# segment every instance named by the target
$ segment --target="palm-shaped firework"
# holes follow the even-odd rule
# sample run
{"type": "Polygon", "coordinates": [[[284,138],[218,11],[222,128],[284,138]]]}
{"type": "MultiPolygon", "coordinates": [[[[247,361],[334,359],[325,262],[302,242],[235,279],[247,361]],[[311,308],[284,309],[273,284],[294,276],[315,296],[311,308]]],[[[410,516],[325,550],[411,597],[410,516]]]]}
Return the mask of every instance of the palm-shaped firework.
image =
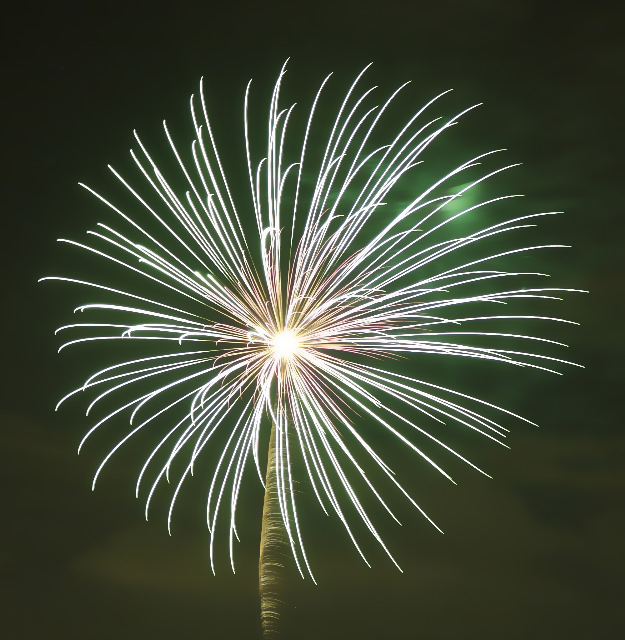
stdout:
{"type": "Polygon", "coordinates": [[[328,77],[322,84],[301,127],[296,155],[290,137],[296,111],[279,107],[283,68],[270,101],[266,150],[257,158],[250,141],[258,139],[248,124],[249,86],[245,98],[244,121],[249,195],[230,188],[209,121],[203,91],[190,104],[195,135],[188,158],[178,149],[165,124],[165,132],[180,169],[175,179],[185,181],[181,189],[165,178],[137,136],[140,153],[130,152],[149,187],[143,195],[114,170],[110,169],[136,200],[133,211],[124,211],[86,187],[118,215],[115,225],[100,223],[87,244],[64,240],[126,269],[139,286],[113,285],[66,277],[50,278],[84,285],[101,293],[105,302],[82,305],[78,310],[93,313],[94,320],[59,328],[80,332],[62,346],[88,341],[119,341],[127,356],[91,375],[81,387],[62,399],[86,390],[96,394],[87,410],[109,398],[122,398],[86,434],[126,412],[132,428],[106,457],[93,478],[121,445],[137,433],[166,422],[168,427],[140,471],[137,487],[150,482],[145,512],[161,479],[175,482],[169,517],[183,481],[193,472],[205,450],[216,449],[207,500],[207,521],[211,536],[211,565],[216,533],[228,531],[232,563],[238,498],[247,462],[252,458],[262,483],[268,462],[264,539],[275,534],[276,523],[267,526],[271,486],[285,534],[301,575],[312,574],[303,542],[294,490],[294,469],[300,468],[323,511],[337,515],[361,556],[365,557],[350,520],[357,516],[392,559],[370,516],[370,502],[378,502],[395,518],[368,472],[384,477],[422,511],[367,439],[375,427],[449,477],[422,447],[427,439],[477,468],[425,429],[429,421],[453,421],[498,442],[505,430],[481,411],[511,413],[486,402],[406,374],[396,361],[428,354],[482,359],[538,368],[558,360],[518,348],[506,350],[504,343],[554,342],[505,330],[519,319],[557,320],[533,315],[501,312],[505,303],[517,299],[550,298],[563,289],[521,287],[529,274],[500,270],[508,255],[543,248],[535,246],[493,250],[493,242],[549,213],[526,215],[453,236],[458,218],[475,216],[504,197],[478,203],[469,197],[483,181],[508,167],[468,181],[465,175],[489,153],[470,159],[424,188],[419,165],[426,149],[469,109],[446,121],[425,117],[434,99],[379,144],[380,127],[402,86],[380,106],[370,105],[372,90],[358,91],[364,70],[349,89],[329,130],[322,130],[314,117],[328,77]]]}

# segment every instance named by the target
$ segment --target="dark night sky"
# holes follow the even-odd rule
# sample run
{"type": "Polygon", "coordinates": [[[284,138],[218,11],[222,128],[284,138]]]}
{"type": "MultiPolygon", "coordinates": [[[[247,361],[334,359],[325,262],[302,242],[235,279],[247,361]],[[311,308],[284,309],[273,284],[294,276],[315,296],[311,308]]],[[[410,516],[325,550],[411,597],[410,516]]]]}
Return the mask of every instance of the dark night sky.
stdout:
{"type": "Polygon", "coordinates": [[[210,88],[211,116],[238,133],[241,100],[246,80],[253,76],[257,87],[271,87],[282,61],[291,56],[288,78],[296,88],[317,83],[331,70],[339,75],[334,95],[366,64],[373,61],[372,80],[390,89],[411,78],[416,107],[443,89],[454,88],[453,106],[484,102],[478,114],[457,127],[463,154],[505,146],[513,162],[524,162],[511,184],[526,194],[526,211],[559,210],[567,212],[544,231],[551,240],[574,246],[549,258],[548,267],[561,286],[591,290],[590,294],[569,296],[557,311],[582,325],[564,332],[568,356],[587,368],[564,368],[565,376],[527,375],[499,379],[480,368],[468,386],[489,387],[503,405],[540,423],[541,429],[514,422],[507,450],[474,438],[462,450],[495,478],[491,481],[459,466],[452,470],[459,487],[439,481],[405,458],[403,478],[446,533],[442,537],[405,504],[399,506],[404,527],[381,527],[405,573],[399,574],[373,543],[368,548],[374,568],[367,569],[337,526],[318,522],[312,510],[310,551],[319,587],[287,570],[289,591],[284,620],[284,638],[430,639],[622,638],[625,513],[623,506],[625,443],[621,406],[623,289],[623,135],[625,47],[616,3],[594,2],[587,5],[526,0],[451,2],[341,0],[313,3],[231,2],[226,10],[210,3],[82,4],[86,9],[59,8],[56,3],[23,2],[4,22],[2,215],[4,308],[4,375],[0,445],[3,498],[0,635],[6,639],[258,638],[256,582],[260,487],[251,487],[243,505],[249,508],[243,542],[237,546],[238,575],[232,576],[225,558],[214,578],[209,568],[201,486],[190,490],[174,520],[174,536],[167,536],[162,509],[146,524],[133,492],[141,455],[140,443],[115,459],[92,494],[89,480],[106,450],[94,442],[77,458],[76,445],[89,425],[78,403],[55,415],[54,401],[82,380],[93,365],[56,355],[55,328],[69,321],[75,299],[63,287],[36,284],[37,278],[71,267],[73,258],[54,240],[60,236],[79,238],[103,213],[77,182],[115,191],[105,164],[125,165],[133,127],[156,146],[162,142],[160,120],[186,126],[189,97],[202,74],[210,88]]]}

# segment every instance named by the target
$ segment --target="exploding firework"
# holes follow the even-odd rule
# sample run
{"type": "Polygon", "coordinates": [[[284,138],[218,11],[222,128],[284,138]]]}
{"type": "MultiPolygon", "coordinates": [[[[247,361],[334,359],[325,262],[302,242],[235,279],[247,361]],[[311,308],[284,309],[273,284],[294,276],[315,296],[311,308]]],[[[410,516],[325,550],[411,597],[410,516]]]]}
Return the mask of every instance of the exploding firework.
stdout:
{"type": "Polygon", "coordinates": [[[106,409],[83,439],[126,414],[131,427],[99,466],[93,481],[120,446],[136,434],[166,423],[137,478],[137,496],[146,484],[146,518],[154,492],[162,481],[174,483],[168,521],[183,482],[200,466],[210,465],[207,512],[212,568],[216,533],[227,532],[232,567],[239,490],[251,459],[263,484],[267,442],[272,441],[277,499],[287,538],[300,573],[312,575],[303,541],[294,488],[297,469],[324,512],[337,516],[360,555],[365,557],[353,519],[361,522],[394,562],[370,515],[373,502],[396,518],[377,484],[384,478],[430,520],[371,443],[381,432],[449,479],[428,450],[435,445],[481,471],[431,432],[433,423],[456,423],[499,443],[506,432],[491,416],[519,416],[489,403],[408,374],[400,361],[410,359],[417,372],[420,357],[427,354],[545,369],[564,361],[513,345],[560,343],[516,331],[517,322],[568,321],[527,312],[501,313],[506,303],[555,298],[563,289],[524,286],[529,277],[540,279],[544,274],[502,270],[502,265],[543,246],[498,247],[497,243],[549,213],[530,214],[483,225],[468,233],[459,219],[481,220],[482,211],[499,210],[509,196],[480,201],[474,197],[486,180],[510,167],[467,178],[490,152],[468,160],[436,180],[425,182],[421,161],[431,145],[470,108],[447,120],[427,117],[437,97],[400,125],[389,114],[405,84],[379,105],[372,104],[373,88],[362,90],[364,69],[338,104],[330,128],[320,127],[318,114],[330,75],[323,81],[303,119],[297,123],[298,109],[280,107],[283,67],[270,100],[265,149],[257,155],[253,142],[262,139],[250,123],[250,84],[244,102],[245,163],[250,193],[230,187],[209,119],[203,90],[190,100],[194,139],[185,156],[163,124],[178,167],[167,180],[135,133],[139,151],[130,153],[141,175],[144,193],[111,168],[134,202],[123,209],[86,187],[116,214],[116,226],[99,222],[88,243],[62,240],[107,261],[114,273],[124,268],[129,276],[116,285],[71,277],[46,278],[86,286],[103,297],[77,309],[95,320],[61,326],[60,333],[77,332],[61,348],[95,340],[122,349],[119,360],[100,369],[58,403],[78,393],[92,393],[87,415],[98,405],[106,409]],[[378,142],[391,125],[396,127],[388,139],[378,142]]]}

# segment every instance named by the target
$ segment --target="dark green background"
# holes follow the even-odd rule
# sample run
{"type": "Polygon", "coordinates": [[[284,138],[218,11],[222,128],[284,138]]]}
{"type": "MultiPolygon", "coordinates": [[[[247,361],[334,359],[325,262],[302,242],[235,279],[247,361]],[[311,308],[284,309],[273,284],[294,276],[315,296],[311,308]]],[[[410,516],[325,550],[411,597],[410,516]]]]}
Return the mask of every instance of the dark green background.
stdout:
{"type": "Polygon", "coordinates": [[[135,126],[154,149],[163,143],[159,122],[165,117],[176,131],[187,132],[188,97],[204,74],[213,122],[221,122],[220,137],[237,136],[228,155],[236,161],[240,142],[240,106],[246,81],[253,76],[261,105],[284,59],[289,56],[288,97],[309,93],[329,71],[338,72],[333,97],[369,62],[375,62],[370,79],[388,90],[409,79],[415,108],[443,89],[453,88],[452,108],[483,101],[486,105],[461,123],[444,144],[461,160],[491,148],[507,147],[509,161],[525,163],[506,183],[526,194],[524,211],[559,210],[567,212],[543,227],[545,239],[574,246],[544,258],[558,285],[590,290],[590,294],[569,296],[556,312],[582,325],[562,332],[568,357],[587,366],[585,370],[564,369],[564,377],[450,368],[449,377],[457,387],[472,370],[465,387],[541,423],[540,429],[512,422],[508,451],[483,440],[462,441],[462,452],[495,477],[491,481],[457,465],[451,469],[459,487],[440,481],[408,455],[396,465],[406,483],[446,533],[442,537],[405,504],[399,507],[403,528],[382,524],[382,530],[405,573],[399,574],[372,543],[367,548],[374,568],[361,563],[342,530],[312,506],[305,516],[311,557],[320,586],[303,581],[289,568],[284,638],[475,638],[488,639],[620,638],[623,632],[623,491],[625,444],[622,415],[623,221],[623,88],[625,59],[618,3],[555,3],[523,1],[425,2],[338,1],[329,3],[147,3],[132,6],[85,3],[83,8],[26,2],[6,14],[3,41],[3,183],[2,196],[3,282],[2,489],[0,635],[9,639],[258,638],[256,569],[261,489],[252,485],[244,497],[243,542],[237,546],[237,576],[232,576],[224,556],[215,578],[210,572],[203,516],[203,488],[196,483],[184,496],[169,539],[160,510],[146,525],[132,491],[143,452],[138,442],[113,461],[93,495],[89,478],[107,449],[95,439],[78,459],[74,450],[90,422],[80,414],[80,402],[55,415],[54,402],[95,368],[79,356],[57,357],[53,329],[69,320],[74,298],[61,286],[36,284],[36,279],[72,266],[73,256],[53,241],[58,237],[78,238],[101,218],[102,210],[76,183],[82,180],[109,195],[117,190],[105,165],[126,166],[135,126]]]}

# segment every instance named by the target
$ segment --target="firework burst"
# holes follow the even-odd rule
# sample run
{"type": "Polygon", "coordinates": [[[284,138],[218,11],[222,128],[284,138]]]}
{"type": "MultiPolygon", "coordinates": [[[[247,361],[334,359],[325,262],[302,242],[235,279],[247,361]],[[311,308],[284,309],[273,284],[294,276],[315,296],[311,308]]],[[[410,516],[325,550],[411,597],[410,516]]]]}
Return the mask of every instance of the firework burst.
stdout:
{"type": "Polygon", "coordinates": [[[116,341],[128,355],[91,375],[84,384],[61,400],[82,392],[93,392],[87,412],[123,397],[94,424],[81,443],[104,424],[127,413],[131,427],[95,472],[94,485],[103,466],[130,437],[159,423],[169,426],[138,474],[137,495],[146,484],[146,517],[155,490],[162,480],[174,483],[169,519],[181,487],[207,449],[215,451],[206,502],[212,567],[216,532],[227,531],[232,567],[238,497],[247,463],[252,458],[262,483],[270,429],[275,435],[276,490],[285,531],[300,573],[312,575],[303,542],[294,490],[294,468],[300,468],[323,511],[337,515],[360,555],[365,557],[351,519],[358,518],[394,562],[370,515],[372,501],[396,517],[366,470],[373,467],[429,519],[369,442],[372,431],[382,431],[448,478],[447,474],[426,451],[428,441],[478,468],[429,432],[424,425],[450,421],[500,443],[506,429],[482,413],[516,415],[489,403],[406,374],[396,360],[428,354],[485,360],[541,369],[566,361],[519,348],[500,348],[503,340],[526,344],[559,343],[543,338],[490,329],[520,320],[568,322],[542,315],[489,313],[513,300],[555,298],[563,289],[506,285],[544,274],[500,270],[500,265],[518,254],[543,248],[535,245],[493,251],[494,242],[550,213],[523,215],[455,236],[459,221],[501,204],[505,196],[477,203],[466,196],[507,166],[466,182],[465,176],[490,153],[473,158],[425,186],[419,165],[428,147],[470,109],[447,120],[427,118],[436,97],[379,143],[380,128],[404,84],[379,106],[371,104],[373,88],[361,91],[363,71],[348,90],[329,129],[322,133],[315,117],[329,77],[323,81],[295,137],[291,135],[296,109],[279,107],[283,68],[273,91],[269,109],[266,148],[259,159],[251,149],[255,133],[248,122],[250,85],[245,93],[244,122],[248,196],[230,187],[210,124],[203,90],[190,100],[194,137],[188,156],[180,152],[166,124],[165,132],[178,166],[176,182],[167,181],[135,132],[139,152],[130,151],[146,188],[143,195],[111,167],[111,171],[134,198],[132,210],[123,210],[85,186],[117,215],[117,227],[99,222],[88,243],[62,240],[126,270],[139,284],[129,288],[69,277],[48,278],[88,287],[104,300],[77,308],[98,320],[61,326],[58,332],[78,332],[60,348],[90,341],[116,341]],[[294,139],[299,140],[296,154],[291,158],[294,139]]]}

